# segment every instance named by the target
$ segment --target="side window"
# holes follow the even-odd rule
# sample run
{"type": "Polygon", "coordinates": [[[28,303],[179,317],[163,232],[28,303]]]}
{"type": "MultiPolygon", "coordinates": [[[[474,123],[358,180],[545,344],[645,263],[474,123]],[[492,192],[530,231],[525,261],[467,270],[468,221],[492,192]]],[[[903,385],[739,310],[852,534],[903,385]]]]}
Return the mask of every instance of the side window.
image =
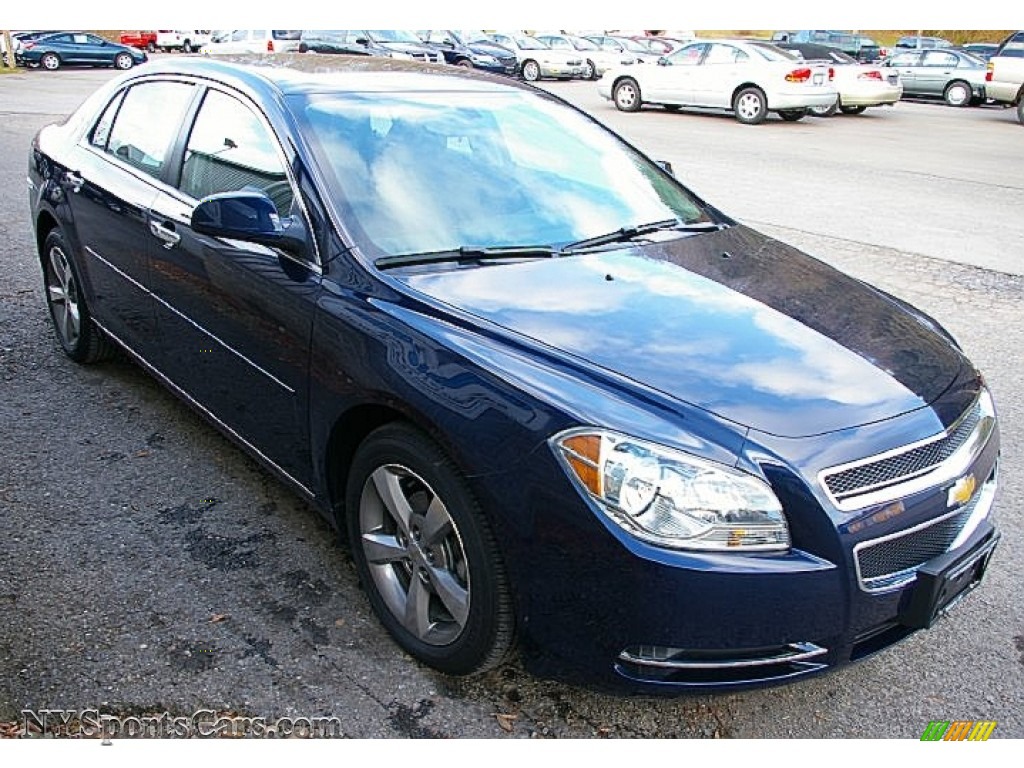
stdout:
{"type": "Polygon", "coordinates": [[[712,44],[707,56],[704,61],[704,65],[719,64],[730,64],[736,62],[740,51],[732,46],[717,44],[712,44]]]}
{"type": "Polygon", "coordinates": [[[912,67],[918,65],[919,54],[909,53],[907,54],[901,54],[894,56],[891,62],[892,66],[897,67],[912,67]]]}
{"type": "Polygon", "coordinates": [[[111,129],[119,107],[124,96],[124,91],[120,91],[116,96],[107,106],[93,130],[91,135],[90,142],[93,146],[106,151],[111,129]]]}
{"type": "Polygon", "coordinates": [[[689,45],[679,49],[677,52],[668,57],[669,63],[674,66],[693,66],[699,64],[701,57],[708,46],[703,43],[698,44],[689,45]]]}
{"type": "Polygon", "coordinates": [[[172,142],[177,134],[194,91],[194,86],[176,82],[152,82],[134,86],[127,91],[116,117],[107,142],[107,152],[150,175],[158,178],[161,174],[172,142]]]}
{"type": "Polygon", "coordinates": [[[232,42],[239,42],[244,41],[248,39],[248,30],[236,30],[232,32],[232,33],[230,38],[232,42]]]}
{"type": "Polygon", "coordinates": [[[934,67],[956,67],[959,62],[959,58],[952,54],[940,51],[929,51],[924,54],[923,61],[923,66],[934,67]]]}
{"type": "Polygon", "coordinates": [[[266,127],[255,114],[238,100],[219,91],[209,90],[205,97],[187,143],[180,183],[181,191],[198,200],[216,193],[255,188],[263,191],[273,200],[281,215],[288,215],[291,208],[293,193],[273,138],[266,127]]]}

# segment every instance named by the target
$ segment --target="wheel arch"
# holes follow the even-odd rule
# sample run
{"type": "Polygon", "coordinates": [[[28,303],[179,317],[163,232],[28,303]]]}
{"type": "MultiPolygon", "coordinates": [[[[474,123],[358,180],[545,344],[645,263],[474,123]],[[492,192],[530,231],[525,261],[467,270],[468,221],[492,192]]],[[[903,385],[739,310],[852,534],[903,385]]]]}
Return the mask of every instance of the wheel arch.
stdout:
{"type": "Polygon", "coordinates": [[[764,88],[757,83],[750,81],[746,81],[736,86],[733,91],[730,98],[730,106],[734,105],[738,94],[743,90],[749,88],[755,88],[763,94],[765,98],[765,103],[768,109],[772,109],[768,102],[768,98],[767,93],[764,88]]]}

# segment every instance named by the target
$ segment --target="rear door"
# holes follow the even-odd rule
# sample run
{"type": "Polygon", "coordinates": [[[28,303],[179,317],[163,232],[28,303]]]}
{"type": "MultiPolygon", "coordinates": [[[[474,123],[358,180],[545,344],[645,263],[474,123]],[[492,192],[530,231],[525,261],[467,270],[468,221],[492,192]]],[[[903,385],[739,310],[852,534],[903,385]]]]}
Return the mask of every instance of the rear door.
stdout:
{"type": "Polygon", "coordinates": [[[898,72],[906,94],[919,94],[917,74],[920,68],[921,51],[897,53],[889,62],[889,66],[898,72]]]}
{"type": "Polygon", "coordinates": [[[77,167],[66,169],[62,185],[73,215],[88,281],[93,292],[92,307],[97,319],[111,332],[146,358],[156,351],[155,315],[148,288],[150,283],[149,254],[150,244],[149,215],[178,130],[197,91],[193,85],[173,82],[149,82],[137,84],[116,94],[76,152],[77,167]]]}
{"type": "Polygon", "coordinates": [[[695,68],[690,81],[692,85],[692,103],[697,106],[721,108],[731,108],[731,100],[733,89],[745,79],[744,75],[750,67],[749,57],[747,53],[731,45],[720,43],[712,43],[699,67],[695,68]]]}
{"type": "Polygon", "coordinates": [[[637,69],[637,75],[640,80],[642,94],[645,101],[690,105],[694,103],[694,88],[692,80],[709,45],[705,43],[695,43],[684,46],[669,56],[650,67],[646,66],[637,69]]]}
{"type": "Polygon", "coordinates": [[[311,463],[308,451],[307,396],[308,355],[315,301],[320,282],[315,245],[310,234],[306,253],[295,254],[253,243],[209,237],[190,229],[191,213],[200,199],[212,194],[244,189],[262,190],[275,202],[282,220],[293,213],[310,228],[289,170],[297,167],[291,148],[279,142],[260,110],[236,94],[211,88],[204,94],[193,125],[182,145],[175,192],[161,192],[153,204],[150,221],[158,238],[151,238],[153,255],[153,290],[158,299],[157,320],[163,345],[162,360],[168,376],[215,417],[301,484],[309,487],[311,463]]]}
{"type": "Polygon", "coordinates": [[[955,54],[939,49],[924,51],[922,59],[922,66],[918,67],[916,73],[916,91],[922,95],[941,96],[946,86],[954,77],[956,68],[959,63],[959,59],[955,54]]]}

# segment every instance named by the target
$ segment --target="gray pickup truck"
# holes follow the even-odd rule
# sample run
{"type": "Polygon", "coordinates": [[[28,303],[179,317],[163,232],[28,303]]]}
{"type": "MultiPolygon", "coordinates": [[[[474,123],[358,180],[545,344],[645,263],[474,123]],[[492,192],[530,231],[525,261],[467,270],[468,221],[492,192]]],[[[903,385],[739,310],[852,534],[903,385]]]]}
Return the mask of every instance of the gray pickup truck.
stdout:
{"type": "Polygon", "coordinates": [[[1024,126],[1024,31],[1018,31],[1006,38],[987,63],[985,90],[986,97],[998,103],[1015,106],[1019,122],[1024,126]]]}

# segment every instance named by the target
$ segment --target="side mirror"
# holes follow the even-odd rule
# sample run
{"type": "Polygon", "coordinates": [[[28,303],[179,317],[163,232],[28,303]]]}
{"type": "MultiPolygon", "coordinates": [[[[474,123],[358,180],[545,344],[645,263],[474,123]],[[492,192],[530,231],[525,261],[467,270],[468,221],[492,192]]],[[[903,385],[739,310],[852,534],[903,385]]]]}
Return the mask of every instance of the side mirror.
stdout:
{"type": "Polygon", "coordinates": [[[657,61],[658,66],[665,66],[669,65],[669,62],[666,56],[660,56],[657,61]]]}
{"type": "Polygon", "coordinates": [[[360,38],[356,38],[355,43],[364,47],[368,46],[369,42],[368,38],[362,37],[358,37],[360,38]]]}
{"type": "Polygon", "coordinates": [[[304,226],[299,218],[292,217],[282,222],[273,201],[262,191],[243,191],[216,194],[202,200],[192,213],[191,226],[195,232],[211,236],[241,240],[279,248],[294,253],[305,253],[307,240],[304,226]]]}
{"type": "Polygon", "coordinates": [[[655,164],[671,176],[675,177],[674,170],[671,163],[666,160],[655,160],[655,164]]]}

